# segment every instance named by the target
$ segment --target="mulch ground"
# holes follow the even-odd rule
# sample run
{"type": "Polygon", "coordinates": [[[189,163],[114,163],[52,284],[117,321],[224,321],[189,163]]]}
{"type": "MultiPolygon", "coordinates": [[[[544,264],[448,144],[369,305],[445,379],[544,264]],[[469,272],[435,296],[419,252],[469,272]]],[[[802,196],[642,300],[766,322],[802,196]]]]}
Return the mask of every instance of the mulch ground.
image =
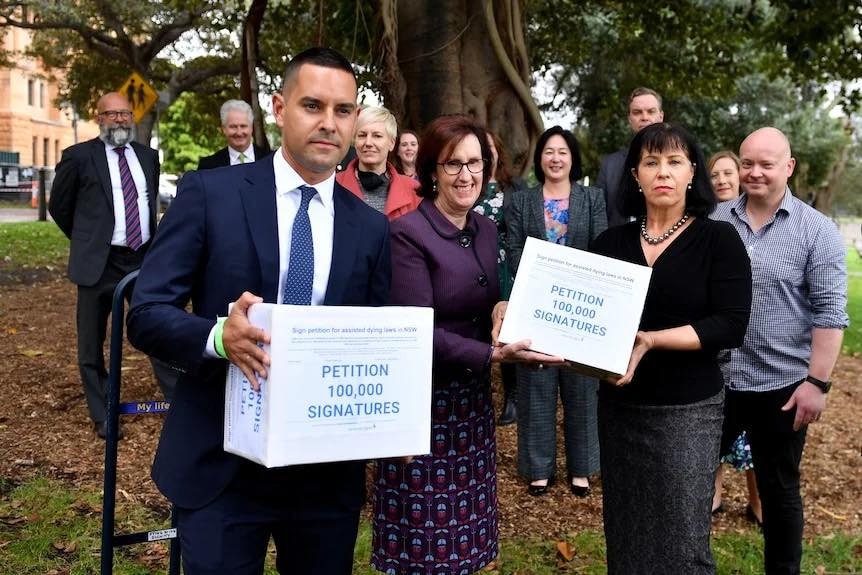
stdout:
{"type": "MultiPolygon", "coordinates": [[[[75,288],[56,272],[0,279],[0,380],[4,393],[0,408],[0,478],[13,483],[36,475],[51,476],[66,483],[98,489],[102,486],[105,443],[96,437],[89,422],[76,364],[74,319],[75,315],[75,288]]],[[[860,425],[862,359],[842,357],[833,376],[835,383],[824,418],[809,430],[803,466],[803,489],[806,519],[806,537],[834,532],[862,533],[860,425]]],[[[498,428],[500,518],[502,535],[554,538],[586,528],[601,528],[601,485],[595,478],[591,495],[578,500],[560,483],[545,498],[528,497],[525,484],[515,473],[516,431],[514,426],[498,428]]],[[[132,416],[124,419],[125,439],[120,442],[118,496],[124,504],[140,504],[163,512],[168,506],[149,479],[149,470],[161,425],[161,416],[132,416]]],[[[124,355],[122,400],[126,401],[159,398],[146,357],[127,346],[124,355]]],[[[730,473],[726,475],[725,513],[718,515],[713,525],[717,531],[738,531],[755,529],[745,518],[745,483],[743,474],[730,473]]],[[[560,452],[558,477],[566,477],[560,452]]]]}

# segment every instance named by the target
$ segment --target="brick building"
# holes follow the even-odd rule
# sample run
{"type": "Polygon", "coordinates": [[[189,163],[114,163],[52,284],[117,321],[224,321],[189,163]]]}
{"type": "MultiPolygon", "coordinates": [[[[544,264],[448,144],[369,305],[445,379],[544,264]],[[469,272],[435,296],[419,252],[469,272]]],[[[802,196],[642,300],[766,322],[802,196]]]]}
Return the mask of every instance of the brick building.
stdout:
{"type": "MultiPolygon", "coordinates": [[[[72,108],[60,108],[54,103],[58,93],[57,83],[47,77],[40,61],[29,58],[18,57],[13,68],[0,68],[0,157],[5,158],[6,162],[17,154],[17,163],[23,166],[46,167],[53,168],[59,160],[63,150],[77,141],[85,141],[98,135],[98,126],[90,122],[74,121],[72,108]]],[[[25,49],[30,44],[30,31],[16,28],[7,28],[1,31],[0,45],[5,52],[11,53],[25,49]]]]}

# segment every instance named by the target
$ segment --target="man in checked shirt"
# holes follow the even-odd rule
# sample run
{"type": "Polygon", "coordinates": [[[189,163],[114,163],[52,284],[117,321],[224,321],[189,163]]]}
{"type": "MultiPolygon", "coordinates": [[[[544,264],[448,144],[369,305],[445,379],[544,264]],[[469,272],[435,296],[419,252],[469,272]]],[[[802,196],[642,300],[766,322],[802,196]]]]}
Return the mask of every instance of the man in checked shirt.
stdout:
{"type": "Polygon", "coordinates": [[[846,312],[847,278],[843,240],[833,222],[792,195],[787,183],[796,165],[785,134],[769,126],[753,132],[742,142],[740,180],[745,193],[736,200],[720,204],[711,217],[734,225],[747,248],[752,268],[753,294],[751,317],[743,347],[731,351],[730,360],[722,367],[727,389],[722,454],[744,429],[748,432],[758,487],[762,500],[766,574],[799,574],[802,551],[803,511],[800,490],[800,463],[808,425],[820,419],[831,383],[829,378],[840,351],[844,328],[849,325],[846,312]]]}

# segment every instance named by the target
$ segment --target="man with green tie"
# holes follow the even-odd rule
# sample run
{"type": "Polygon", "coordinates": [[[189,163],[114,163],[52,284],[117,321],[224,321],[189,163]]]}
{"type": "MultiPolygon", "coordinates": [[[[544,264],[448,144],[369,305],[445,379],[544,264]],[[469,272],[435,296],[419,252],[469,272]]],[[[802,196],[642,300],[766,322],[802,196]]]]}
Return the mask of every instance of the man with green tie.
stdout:
{"type": "Polygon", "coordinates": [[[225,102],[220,109],[221,128],[227,141],[227,146],[209,156],[203,157],[199,160],[198,169],[209,169],[253,162],[269,155],[270,151],[252,144],[253,124],[253,112],[251,106],[244,101],[231,99],[225,102]]]}

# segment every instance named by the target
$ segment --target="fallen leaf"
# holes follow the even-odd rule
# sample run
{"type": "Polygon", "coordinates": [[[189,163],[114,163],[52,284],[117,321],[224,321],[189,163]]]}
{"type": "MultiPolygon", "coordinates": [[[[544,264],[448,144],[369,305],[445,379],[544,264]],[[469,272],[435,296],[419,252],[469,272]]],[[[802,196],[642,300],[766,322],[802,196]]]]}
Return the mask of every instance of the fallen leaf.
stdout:
{"type": "Polygon", "coordinates": [[[25,356],[29,358],[35,358],[43,355],[45,353],[40,350],[24,349],[19,352],[20,354],[25,356]]]}
{"type": "Polygon", "coordinates": [[[70,552],[66,550],[70,547],[74,546],[74,543],[67,543],[60,541],[56,541],[51,544],[55,550],[65,553],[70,552]]]}
{"type": "Polygon", "coordinates": [[[8,525],[14,525],[22,523],[26,521],[26,519],[22,517],[0,517],[0,523],[8,525]]]}
{"type": "Polygon", "coordinates": [[[7,328],[6,329],[6,333],[10,335],[14,335],[18,332],[17,328],[11,327],[7,328]]]}
{"type": "Polygon", "coordinates": [[[575,551],[573,547],[566,541],[559,541],[556,545],[557,550],[559,554],[565,561],[570,562],[574,559],[575,555],[575,551]]]}
{"type": "Polygon", "coordinates": [[[848,517],[839,515],[819,505],[818,504],[817,509],[821,511],[827,515],[837,520],[842,521],[846,521],[848,517]]]}

